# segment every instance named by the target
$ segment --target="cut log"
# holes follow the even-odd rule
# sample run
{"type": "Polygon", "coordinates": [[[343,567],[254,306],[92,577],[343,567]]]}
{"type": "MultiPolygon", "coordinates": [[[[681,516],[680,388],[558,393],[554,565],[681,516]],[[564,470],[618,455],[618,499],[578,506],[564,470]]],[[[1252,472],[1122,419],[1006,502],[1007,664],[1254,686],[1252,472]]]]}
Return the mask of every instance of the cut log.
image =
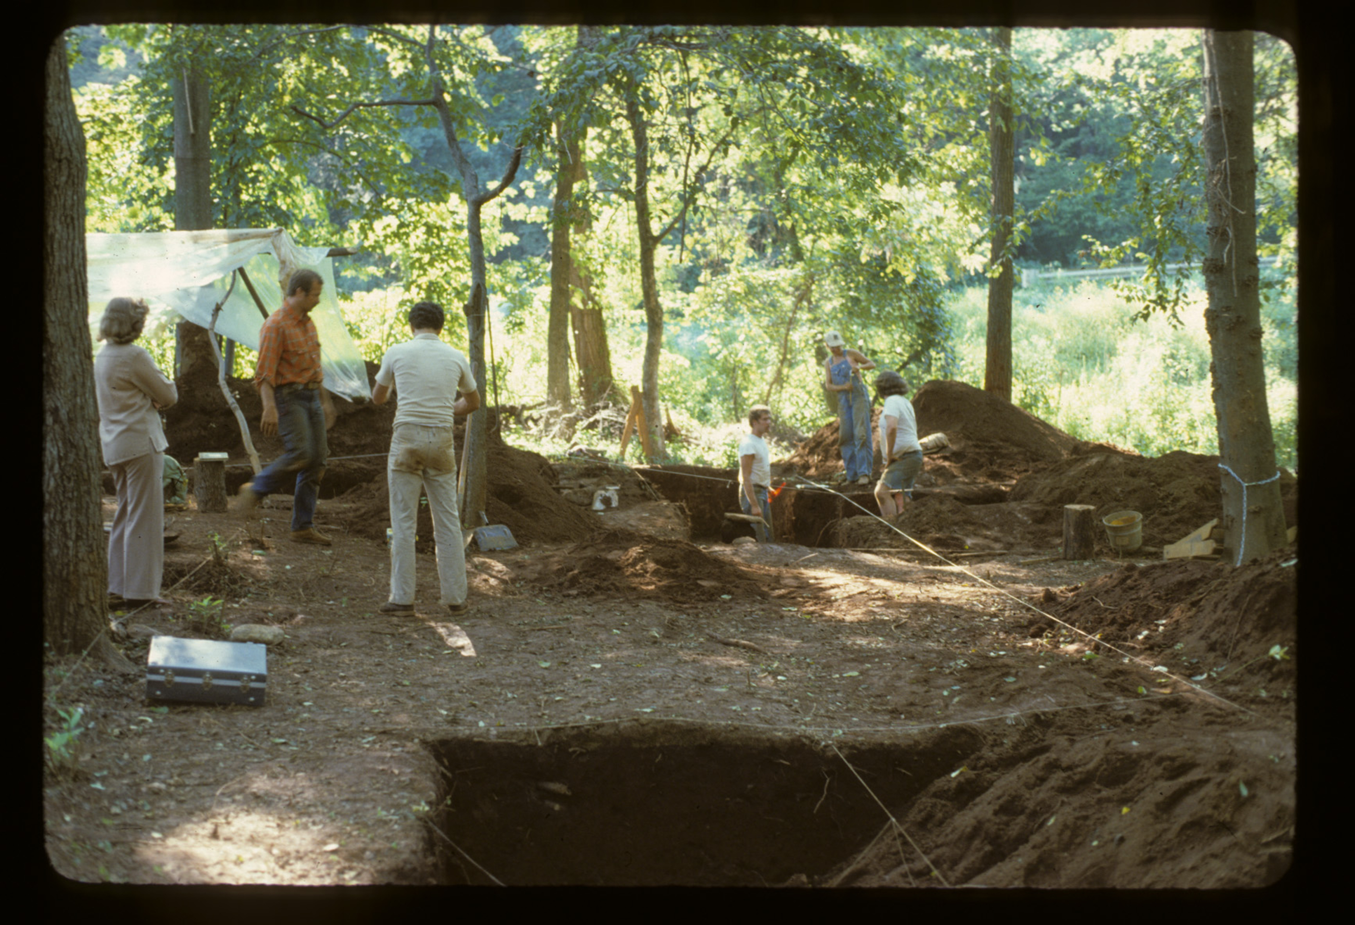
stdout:
{"type": "Polygon", "coordinates": [[[224,476],[226,459],[224,454],[211,454],[206,456],[199,456],[194,459],[194,492],[199,512],[221,513],[227,511],[227,499],[224,476]]]}
{"type": "Polygon", "coordinates": [[[1063,543],[1063,558],[1070,560],[1084,560],[1092,557],[1095,537],[1094,507],[1090,505],[1073,504],[1064,506],[1063,543]]]}

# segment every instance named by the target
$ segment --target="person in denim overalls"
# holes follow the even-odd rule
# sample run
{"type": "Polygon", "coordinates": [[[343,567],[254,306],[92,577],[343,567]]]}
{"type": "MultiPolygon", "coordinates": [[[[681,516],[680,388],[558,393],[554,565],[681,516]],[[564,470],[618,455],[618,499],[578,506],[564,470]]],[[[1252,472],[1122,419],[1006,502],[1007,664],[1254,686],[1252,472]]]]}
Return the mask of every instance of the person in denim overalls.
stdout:
{"type": "Polygon", "coordinates": [[[838,394],[839,444],[844,464],[844,474],[846,482],[869,485],[873,464],[873,450],[871,436],[871,400],[860,372],[875,368],[875,363],[857,351],[846,347],[842,335],[836,331],[827,331],[824,336],[824,342],[831,354],[824,363],[826,373],[825,388],[838,394]]]}

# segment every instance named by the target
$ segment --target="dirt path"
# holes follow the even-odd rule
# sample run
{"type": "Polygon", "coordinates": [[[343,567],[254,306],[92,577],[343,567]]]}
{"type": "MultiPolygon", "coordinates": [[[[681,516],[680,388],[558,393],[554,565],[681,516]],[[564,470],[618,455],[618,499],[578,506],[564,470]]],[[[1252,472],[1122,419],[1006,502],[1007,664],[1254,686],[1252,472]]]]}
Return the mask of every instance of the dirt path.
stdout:
{"type": "MultiPolygon", "coordinates": [[[[143,680],[62,664],[48,667],[49,701],[85,709],[77,769],[49,780],[45,792],[48,856],[72,880],[157,883],[603,883],[803,884],[825,885],[1254,886],[1274,880],[1289,864],[1294,808],[1294,661],[1265,655],[1269,644],[1292,643],[1292,572],[1278,559],[1236,573],[1216,563],[1021,562],[1000,556],[963,569],[916,557],[797,546],[695,545],[657,534],[605,533],[577,546],[545,545],[471,557],[472,614],[455,622],[423,604],[414,618],[378,617],[389,566],[383,544],[337,530],[331,550],[251,537],[229,516],[188,513],[177,518],[166,583],[177,605],[173,617],[132,617],[132,632],[203,636],[190,604],[224,595],[226,622],[281,625],[287,641],[270,649],[267,704],[262,709],[146,703],[143,680]],[[1258,632],[1221,613],[1204,627],[1200,612],[1235,584],[1267,609],[1258,632]],[[769,844],[689,831],[693,818],[739,830],[742,814],[779,819],[769,844]],[[574,866],[576,850],[532,850],[559,842],[630,845],[624,853],[574,866]],[[1115,644],[1125,656],[1034,613],[1025,602],[1115,644]],[[917,845],[895,838],[872,792],[917,845]],[[639,766],[661,790],[634,791],[639,766]],[[211,561],[216,536],[226,540],[225,564],[211,561]],[[720,803],[715,817],[691,815],[702,804],[720,803]],[[1233,672],[1218,682],[1207,673],[1225,662],[1233,672]]],[[[432,555],[420,554],[420,602],[437,600],[432,555]]],[[[343,522],[346,501],[321,503],[323,523],[343,522]]],[[[284,533],[286,510],[266,511],[268,534],[284,533]]],[[[126,654],[144,663],[146,638],[132,639],[126,654]]]]}
{"type": "MultiPolygon", "coordinates": [[[[514,884],[1251,888],[1275,882],[1291,864],[1295,831],[1296,547],[1235,570],[1222,559],[1162,561],[1160,548],[1219,515],[1217,459],[1177,453],[1155,459],[1076,439],[963,383],[928,382],[914,397],[921,432],[946,432],[951,447],[927,459],[916,497],[893,527],[872,516],[869,490],[845,496],[821,487],[838,471],[835,423],[823,427],[773,470],[792,487],[772,504],[782,545],[751,545],[722,516],[737,507],[732,470],[632,469],[585,457],[560,463],[492,441],[487,515],[512,530],[522,547],[470,557],[471,613],[454,621],[438,608],[430,521],[421,515],[417,615],[379,617],[389,577],[384,460],[392,409],[341,404],[317,523],[335,537],[332,549],[291,544],[286,499],[270,499],[251,524],[190,508],[172,518],[164,584],[174,612],[128,616],[123,651],[144,666],[151,635],[224,638],[227,623],[279,626],[286,639],[269,647],[267,704],[258,708],[148,702],[142,671],[124,677],[69,658],[45,665],[44,734],[55,737],[78,709],[80,729],[43,778],[47,854],[56,872],[72,881],[150,884],[514,884]],[[1059,559],[1062,506],[1069,502],[1142,513],[1144,547],[1124,559],[1101,536],[1088,562],[1059,559]],[[614,487],[619,506],[595,515],[587,506],[598,486],[614,487]]],[[[182,462],[235,430],[228,411],[184,403],[168,420],[168,438],[182,462]]],[[[1296,479],[1281,478],[1289,524],[1295,524],[1296,479]]]]}

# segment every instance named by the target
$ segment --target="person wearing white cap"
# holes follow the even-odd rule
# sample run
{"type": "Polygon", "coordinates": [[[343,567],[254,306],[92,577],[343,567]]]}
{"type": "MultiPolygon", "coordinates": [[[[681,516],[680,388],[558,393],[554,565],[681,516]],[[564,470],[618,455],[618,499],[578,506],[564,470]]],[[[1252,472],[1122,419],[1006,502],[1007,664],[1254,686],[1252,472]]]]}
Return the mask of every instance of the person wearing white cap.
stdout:
{"type": "Polygon", "coordinates": [[[838,331],[827,331],[824,335],[824,344],[830,349],[830,356],[825,359],[825,388],[838,395],[839,444],[844,464],[846,482],[869,485],[874,458],[871,437],[871,400],[860,372],[875,369],[875,363],[858,351],[846,347],[843,336],[838,331]]]}

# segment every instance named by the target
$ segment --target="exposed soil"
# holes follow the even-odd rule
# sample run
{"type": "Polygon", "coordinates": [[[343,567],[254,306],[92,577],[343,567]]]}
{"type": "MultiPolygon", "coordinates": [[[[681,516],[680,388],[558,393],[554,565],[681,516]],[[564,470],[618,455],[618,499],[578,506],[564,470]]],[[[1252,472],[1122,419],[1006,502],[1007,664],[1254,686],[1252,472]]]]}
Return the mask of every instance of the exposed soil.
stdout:
{"type": "MultiPolygon", "coordinates": [[[[393,408],[341,404],[316,522],[335,539],[328,549],[288,541],[289,498],[270,498],[251,521],[189,509],[170,515],[164,591],[173,611],[120,614],[120,648],[143,666],[151,634],[223,639],[221,623],[280,626],[286,639],[268,648],[268,695],[262,708],[149,702],[144,679],[71,658],[48,663],[44,717],[48,735],[60,727],[59,709],[82,708],[84,726],[68,761],[48,769],[44,794],[48,857],[61,876],[88,882],[282,884],[492,884],[837,886],[1258,887],[1288,870],[1295,832],[1296,547],[1236,569],[1223,559],[1162,561],[1160,548],[1219,515],[1217,459],[1176,453],[1155,459],[1077,440],[967,385],[931,381],[914,398],[922,433],[946,432],[952,446],[928,458],[915,498],[893,527],[878,520],[868,487],[839,494],[825,485],[841,467],[833,422],[776,465],[778,545],[748,542],[722,515],[738,509],[732,471],[682,467],[632,469],[589,459],[554,462],[491,440],[488,514],[521,544],[499,552],[468,551],[471,613],[454,620],[438,608],[430,521],[419,519],[419,603],[414,617],[378,616],[389,578],[385,464],[393,408]],[[1142,513],[1144,549],[1122,557],[1101,538],[1090,561],[1058,559],[1064,503],[1142,513]],[[617,506],[592,510],[593,486],[616,489],[617,506]]],[[[203,384],[169,421],[171,452],[186,466],[204,449],[245,457],[234,418],[203,384]]],[[[239,396],[252,427],[259,410],[247,383],[239,396]]],[[[1293,527],[1294,478],[1282,482],[1293,527]]],[[[265,460],[279,449],[255,436],[265,460]]]]}

